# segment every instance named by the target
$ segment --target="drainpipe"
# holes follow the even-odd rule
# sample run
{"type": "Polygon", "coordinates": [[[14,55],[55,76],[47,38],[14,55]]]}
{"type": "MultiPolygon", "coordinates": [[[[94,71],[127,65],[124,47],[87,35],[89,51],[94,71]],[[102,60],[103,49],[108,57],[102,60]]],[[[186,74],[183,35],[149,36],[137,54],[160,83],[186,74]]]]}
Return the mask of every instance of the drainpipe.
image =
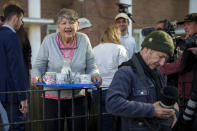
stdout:
{"type": "MultiPolygon", "coordinates": [[[[31,58],[32,64],[33,64],[38,53],[41,43],[41,31],[40,26],[39,24],[35,24],[33,23],[29,25],[29,30],[28,35],[29,33],[29,39],[31,44],[32,52],[32,60],[31,58]]],[[[41,14],[41,4],[40,0],[28,0],[28,16],[31,18],[40,18],[41,14]]]]}
{"type": "Polygon", "coordinates": [[[197,0],[189,0],[189,13],[197,13],[197,7],[196,9],[197,5],[197,0]]]}
{"type": "MultiPolygon", "coordinates": [[[[120,3],[122,3],[126,4],[131,5],[128,9],[128,12],[132,14],[132,0],[120,0],[120,3]]],[[[131,37],[132,33],[132,21],[130,20],[129,19],[130,23],[130,24],[128,28],[128,32],[131,37]]]]}

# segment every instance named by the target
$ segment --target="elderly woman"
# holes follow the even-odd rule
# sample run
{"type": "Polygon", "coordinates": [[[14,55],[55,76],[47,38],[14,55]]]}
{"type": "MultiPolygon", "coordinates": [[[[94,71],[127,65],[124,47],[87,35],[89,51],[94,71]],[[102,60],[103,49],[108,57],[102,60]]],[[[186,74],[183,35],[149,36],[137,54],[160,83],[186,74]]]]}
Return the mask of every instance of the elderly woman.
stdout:
{"type": "MultiPolygon", "coordinates": [[[[105,113],[106,113],[105,104],[105,96],[108,88],[112,80],[115,73],[118,69],[118,67],[121,63],[126,61],[128,60],[128,56],[127,51],[121,44],[120,46],[120,39],[121,33],[119,28],[115,25],[110,25],[104,32],[101,37],[101,43],[94,48],[93,51],[95,56],[96,62],[103,80],[102,87],[105,87],[103,88],[102,89],[102,112],[105,113]]],[[[102,118],[102,131],[112,131],[112,126],[113,120],[112,115],[104,115],[102,118]]],[[[93,92],[93,99],[97,102],[98,93],[95,89],[93,92]]]]}
{"type": "MultiPolygon", "coordinates": [[[[74,10],[62,8],[57,15],[56,24],[57,22],[58,33],[51,34],[45,37],[40,48],[38,55],[35,62],[32,67],[32,85],[36,86],[37,81],[42,81],[42,76],[47,72],[60,72],[63,64],[64,58],[68,56],[71,60],[71,70],[74,72],[78,72],[82,74],[91,74],[93,82],[97,81],[101,82],[101,77],[98,76],[98,70],[96,66],[95,60],[90,42],[87,36],[84,34],[76,32],[78,28],[79,23],[78,22],[78,14],[74,10]]],[[[46,100],[45,101],[45,119],[56,118],[58,117],[58,95],[57,91],[46,91],[45,96],[46,100]]],[[[60,108],[61,106],[60,113],[61,117],[68,117],[72,116],[72,92],[63,90],[60,94],[60,108]]],[[[84,99],[85,98],[81,93],[80,95],[80,90],[75,90],[75,115],[77,116],[85,114],[84,99]]],[[[74,122],[75,131],[85,131],[85,118],[75,118],[75,124],[74,122]]],[[[46,121],[45,131],[54,131],[58,129],[58,120],[52,121],[46,121]]],[[[67,126],[69,131],[73,130],[72,129],[72,120],[67,118],[67,126]]],[[[61,120],[61,130],[65,129],[64,128],[64,120],[61,120]]],[[[44,87],[44,90],[55,90],[52,88],[48,88],[44,87]]]]}

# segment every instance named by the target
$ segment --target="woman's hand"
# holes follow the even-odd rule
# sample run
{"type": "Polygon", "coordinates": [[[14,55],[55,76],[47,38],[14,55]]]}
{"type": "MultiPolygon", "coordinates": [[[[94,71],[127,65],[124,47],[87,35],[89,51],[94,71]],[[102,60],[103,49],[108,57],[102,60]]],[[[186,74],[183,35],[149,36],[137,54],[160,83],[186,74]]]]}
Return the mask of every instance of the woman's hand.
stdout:
{"type": "Polygon", "coordinates": [[[31,80],[31,84],[36,87],[37,85],[38,80],[39,82],[43,82],[42,78],[39,76],[35,76],[37,77],[33,77],[31,80]]]}
{"type": "Polygon", "coordinates": [[[94,82],[99,82],[99,84],[95,86],[99,87],[102,83],[102,79],[101,76],[91,76],[91,81],[94,82]]]}

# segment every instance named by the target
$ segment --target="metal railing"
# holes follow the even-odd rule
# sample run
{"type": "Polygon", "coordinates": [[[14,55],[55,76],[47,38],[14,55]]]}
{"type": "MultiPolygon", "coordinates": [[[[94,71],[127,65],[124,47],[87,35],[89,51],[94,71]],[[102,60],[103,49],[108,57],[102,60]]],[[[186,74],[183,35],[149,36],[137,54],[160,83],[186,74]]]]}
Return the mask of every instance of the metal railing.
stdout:
{"type": "Polygon", "coordinates": [[[36,89],[32,89],[27,91],[14,91],[4,92],[0,92],[0,95],[5,93],[10,95],[11,100],[10,105],[11,108],[10,113],[10,118],[9,123],[0,123],[0,128],[6,125],[10,125],[10,131],[14,131],[13,126],[13,125],[20,124],[25,124],[25,130],[28,131],[34,131],[34,128],[33,130],[32,125],[41,125],[41,130],[45,128],[44,126],[45,124],[44,123],[51,121],[58,120],[58,131],[61,131],[60,126],[61,128],[61,120],[71,119],[72,121],[72,131],[76,130],[75,129],[74,123],[76,118],[85,118],[85,130],[88,131],[89,128],[91,123],[91,118],[95,118],[93,119],[97,120],[97,131],[101,131],[102,119],[102,115],[106,115],[110,113],[102,113],[101,109],[102,101],[102,88],[90,87],[91,88],[79,87],[57,88],[56,88],[53,90],[43,90],[42,87],[40,87],[36,89]],[[26,116],[26,120],[25,121],[17,122],[13,122],[13,99],[14,94],[18,94],[16,93],[26,93],[28,97],[28,112],[26,116]],[[47,91],[57,91],[58,93],[58,97],[57,101],[58,105],[58,117],[56,118],[45,119],[45,102],[46,98],[44,97],[46,92],[47,91]],[[60,112],[61,108],[60,107],[60,100],[61,102],[60,96],[60,92],[63,90],[71,90],[72,92],[72,100],[71,98],[72,104],[72,116],[70,117],[61,117],[60,112]],[[85,114],[79,116],[75,115],[75,94],[75,90],[80,90],[83,89],[85,90],[85,114]],[[97,113],[92,114],[88,108],[90,106],[88,103],[88,96],[89,90],[93,90],[94,89],[98,91],[98,99],[97,113]],[[34,98],[31,98],[32,94],[33,95],[37,93],[40,94],[40,98],[41,102],[38,102],[42,105],[36,105],[41,107],[39,108],[42,108],[42,112],[40,112],[40,116],[42,113],[42,115],[41,119],[32,119],[31,117],[31,113],[33,113],[34,109],[33,111],[32,103],[34,103],[34,98]]]}

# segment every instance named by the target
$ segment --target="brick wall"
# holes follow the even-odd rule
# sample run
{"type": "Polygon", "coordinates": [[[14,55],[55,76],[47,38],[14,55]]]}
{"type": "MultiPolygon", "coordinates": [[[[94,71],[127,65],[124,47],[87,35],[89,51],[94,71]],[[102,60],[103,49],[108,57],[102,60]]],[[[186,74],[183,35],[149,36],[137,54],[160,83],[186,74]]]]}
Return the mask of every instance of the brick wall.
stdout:
{"type": "MultiPolygon", "coordinates": [[[[90,20],[93,25],[93,31],[91,35],[90,36],[90,40],[93,46],[97,45],[99,42],[100,37],[104,29],[110,24],[114,23],[114,18],[115,16],[118,12],[118,8],[115,4],[120,1],[118,0],[83,0],[85,1],[81,2],[78,0],[41,0],[41,17],[44,18],[48,18],[52,19],[55,18],[56,13],[62,8],[64,7],[73,9],[77,11],[80,17],[86,17],[90,20]]],[[[149,26],[154,26],[158,20],[166,19],[170,19],[172,20],[176,19],[179,20],[183,18],[188,12],[188,8],[189,4],[187,0],[133,0],[133,18],[135,19],[136,23],[132,24],[134,29],[149,26]]],[[[27,1],[29,0],[17,0],[15,1],[19,1],[24,8],[25,14],[25,18],[28,14],[27,11],[27,1]]],[[[42,37],[41,35],[42,41],[45,35],[46,35],[47,25],[41,25],[42,37]]],[[[1,8],[2,4],[6,2],[8,0],[1,0],[0,2],[0,6],[1,8]]],[[[0,14],[2,14],[1,10],[0,14]]]]}
{"type": "Polygon", "coordinates": [[[155,25],[157,21],[165,19],[176,20],[181,20],[188,12],[189,3],[188,0],[133,0],[133,16],[136,22],[133,26],[134,30],[136,28],[140,28],[148,26],[153,26],[155,25]]]}
{"type": "MultiPolygon", "coordinates": [[[[90,36],[90,40],[93,46],[97,45],[99,42],[100,37],[104,29],[110,24],[114,23],[114,18],[115,16],[118,12],[118,8],[115,4],[120,1],[118,0],[83,0],[85,1],[81,2],[78,0],[41,0],[42,2],[42,17],[47,18],[51,18],[55,16],[55,15],[59,10],[60,9],[64,7],[73,9],[77,11],[80,17],[85,17],[89,19],[93,25],[93,31],[91,35],[90,36]]],[[[147,26],[153,26],[155,25],[157,21],[164,19],[177,20],[181,20],[188,12],[188,8],[189,4],[187,0],[164,0],[166,1],[160,0],[133,0],[133,18],[135,19],[136,23],[133,24],[133,29],[146,27],[147,26]]],[[[43,28],[42,31],[46,33],[46,25],[44,30],[43,28]]],[[[47,34],[43,33],[42,33],[44,37],[47,34]]]]}
{"type": "MultiPolygon", "coordinates": [[[[14,0],[18,2],[19,2],[21,6],[22,6],[25,13],[24,16],[26,17],[28,15],[28,11],[27,6],[28,8],[27,1],[28,0],[14,0]]],[[[2,7],[4,4],[5,3],[9,0],[0,0],[0,15],[4,14],[2,12],[2,7]]]]}

